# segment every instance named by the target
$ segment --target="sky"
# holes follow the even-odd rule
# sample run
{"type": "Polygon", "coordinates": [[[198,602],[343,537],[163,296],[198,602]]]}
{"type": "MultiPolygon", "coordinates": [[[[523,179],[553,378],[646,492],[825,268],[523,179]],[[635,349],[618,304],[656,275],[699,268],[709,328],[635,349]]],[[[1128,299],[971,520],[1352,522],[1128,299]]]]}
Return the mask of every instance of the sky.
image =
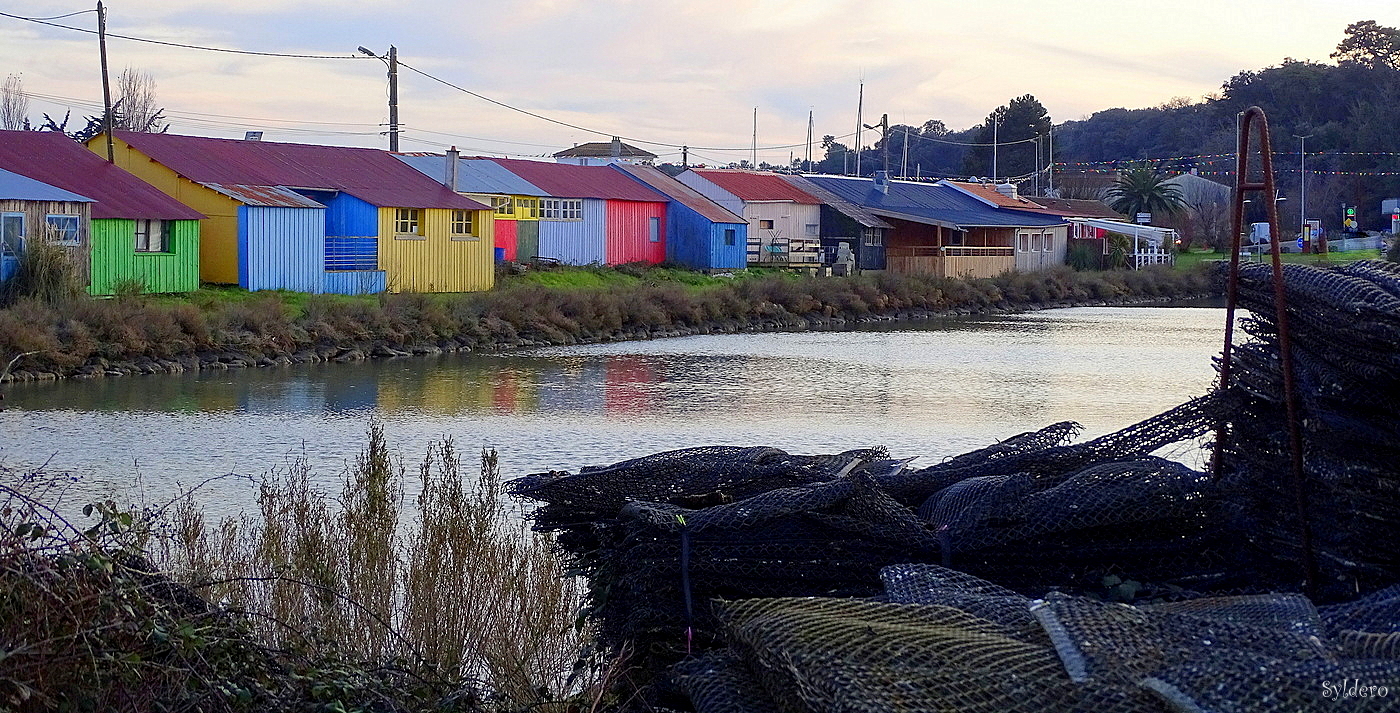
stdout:
{"type": "MultiPolygon", "coordinates": [[[[759,162],[782,163],[804,156],[810,110],[816,137],[850,135],[856,128],[858,87],[864,81],[864,121],[918,124],[936,118],[955,131],[979,124],[993,108],[1026,93],[1036,95],[1057,123],[1109,108],[1155,107],[1179,96],[1198,101],[1239,71],[1279,64],[1286,58],[1327,62],[1349,23],[1364,19],[1400,27],[1400,4],[1391,0],[1124,0],[960,2],[941,0],[478,0],[461,3],[396,0],[112,0],[106,4],[109,33],[162,41],[261,52],[352,57],[360,45],[382,54],[395,45],[400,59],[399,96],[403,151],[440,151],[453,144],[468,155],[546,156],[575,144],[618,136],[678,163],[681,145],[693,147],[689,161],[722,164],[749,158],[756,119],[759,162]],[[506,105],[575,126],[563,126],[491,103],[413,72],[413,68],[506,105]]],[[[246,130],[263,130],[265,140],[385,147],[388,109],[385,64],[376,59],[305,59],[213,52],[110,38],[107,51],[112,78],[128,67],[148,72],[175,133],[241,138],[246,130]]],[[[72,126],[102,106],[97,36],[0,16],[0,75],[20,75],[34,119],[73,110],[72,126]]],[[[96,7],[67,0],[0,0],[0,13],[45,19],[96,7]]],[[[90,11],[52,22],[96,30],[96,14],[90,11]]],[[[865,131],[862,143],[873,144],[876,132],[865,131]]]]}

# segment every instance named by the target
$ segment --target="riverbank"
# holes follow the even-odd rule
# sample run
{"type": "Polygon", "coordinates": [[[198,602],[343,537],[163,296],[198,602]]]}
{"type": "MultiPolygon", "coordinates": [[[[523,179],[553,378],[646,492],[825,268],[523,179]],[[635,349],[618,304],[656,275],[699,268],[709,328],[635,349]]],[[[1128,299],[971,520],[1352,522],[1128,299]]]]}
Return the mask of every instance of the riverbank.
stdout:
{"type": "Polygon", "coordinates": [[[359,297],[242,292],[234,290],[204,291],[185,297],[124,296],[108,300],[79,299],[55,304],[25,299],[0,312],[0,356],[22,355],[0,381],[37,381],[70,378],[84,379],[203,370],[260,368],[310,362],[345,362],[461,351],[495,351],[533,346],[566,345],[708,334],[842,328],[868,322],[913,322],[954,315],[1004,313],[1083,305],[1151,304],[1205,296],[1216,291],[1207,270],[1150,269],[1139,271],[1077,272],[1064,268],[1035,273],[1013,273],[990,279],[956,279],[882,274],[849,278],[811,278],[780,274],[739,274],[730,278],[712,278],[679,271],[625,266],[616,270],[586,268],[505,280],[499,290],[473,294],[400,294],[359,297]]]}

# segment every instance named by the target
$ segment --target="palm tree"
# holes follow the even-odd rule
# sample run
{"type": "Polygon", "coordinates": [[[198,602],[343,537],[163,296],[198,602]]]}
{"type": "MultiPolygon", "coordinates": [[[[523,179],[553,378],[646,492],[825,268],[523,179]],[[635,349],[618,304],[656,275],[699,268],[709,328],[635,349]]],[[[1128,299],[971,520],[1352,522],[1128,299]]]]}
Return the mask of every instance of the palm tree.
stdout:
{"type": "Polygon", "coordinates": [[[1106,193],[1107,202],[1114,210],[1129,216],[1134,216],[1139,213],[1151,213],[1168,217],[1183,212],[1189,207],[1178,185],[1166,183],[1167,177],[1147,165],[1140,165],[1121,172],[1106,193]]]}

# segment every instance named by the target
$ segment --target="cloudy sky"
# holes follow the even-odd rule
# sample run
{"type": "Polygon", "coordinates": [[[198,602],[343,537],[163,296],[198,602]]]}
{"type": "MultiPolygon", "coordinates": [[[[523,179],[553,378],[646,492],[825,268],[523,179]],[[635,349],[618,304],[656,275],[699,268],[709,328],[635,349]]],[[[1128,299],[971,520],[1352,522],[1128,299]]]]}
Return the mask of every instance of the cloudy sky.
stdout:
{"type": "MultiPolygon", "coordinates": [[[[1287,57],[1326,61],[1349,23],[1366,19],[1400,27],[1400,4],[1392,0],[1125,0],[958,1],[932,0],[479,0],[457,3],[409,0],[112,0],[107,3],[109,33],[164,41],[249,51],[349,57],[360,44],[381,53],[394,44],[404,64],[491,99],[583,128],[566,127],[489,103],[401,68],[400,99],[404,150],[438,150],[453,143],[469,153],[542,156],[576,143],[622,134],[667,159],[679,158],[679,145],[693,146],[692,160],[731,161],[747,157],[756,107],[760,161],[785,162],[804,148],[766,148],[805,142],[809,109],[815,114],[815,134],[849,135],[855,128],[857,86],[864,79],[866,123],[887,111],[892,122],[917,124],[933,117],[958,130],[979,123],[992,108],[1024,93],[1034,94],[1058,121],[1081,118],[1102,108],[1155,106],[1178,96],[1198,100],[1238,71],[1277,64],[1287,57]]],[[[246,129],[262,130],[269,140],[385,146],[386,88],[384,65],[376,59],[303,59],[210,52],[113,38],[108,41],[112,75],[129,66],[151,73],[175,133],[241,137],[246,129]]],[[[31,99],[31,115],[94,114],[102,101],[96,36],[0,16],[0,75],[19,74],[31,99]]],[[[71,0],[0,0],[0,13],[45,19],[94,7],[71,0]]],[[[95,30],[96,13],[88,12],[52,22],[95,30]]]]}

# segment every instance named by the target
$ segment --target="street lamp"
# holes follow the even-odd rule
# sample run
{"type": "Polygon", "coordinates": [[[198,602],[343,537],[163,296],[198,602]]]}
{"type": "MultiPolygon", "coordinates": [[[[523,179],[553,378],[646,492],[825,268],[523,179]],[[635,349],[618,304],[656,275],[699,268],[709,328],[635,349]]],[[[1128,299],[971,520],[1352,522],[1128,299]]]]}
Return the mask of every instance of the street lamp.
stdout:
{"type": "Polygon", "coordinates": [[[379,59],[385,62],[388,68],[389,96],[388,100],[389,114],[389,151],[399,151],[398,92],[398,67],[396,46],[390,45],[387,55],[383,56],[376,54],[362,45],[357,48],[362,54],[379,59]]]}
{"type": "Polygon", "coordinates": [[[1308,238],[1307,231],[1306,208],[1306,184],[1305,161],[1305,140],[1313,135],[1305,135],[1303,136],[1293,135],[1300,140],[1300,238],[1308,238]]]}

